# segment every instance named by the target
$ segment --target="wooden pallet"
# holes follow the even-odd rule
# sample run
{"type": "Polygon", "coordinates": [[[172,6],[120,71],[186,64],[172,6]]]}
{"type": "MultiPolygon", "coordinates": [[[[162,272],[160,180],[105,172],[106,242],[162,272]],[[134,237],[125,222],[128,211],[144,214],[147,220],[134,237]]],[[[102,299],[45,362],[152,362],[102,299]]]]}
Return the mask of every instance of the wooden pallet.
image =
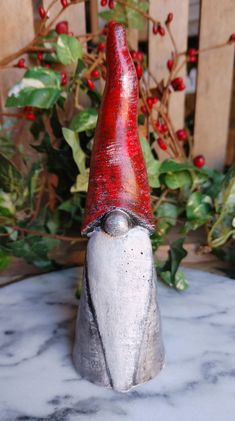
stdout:
{"type": "MultiPolygon", "coordinates": [[[[194,146],[195,154],[200,153],[204,154],[209,165],[218,169],[223,168],[225,161],[232,87],[234,52],[234,46],[230,45],[222,49],[214,50],[199,56],[195,119],[195,142],[194,146]]],[[[0,9],[0,59],[22,47],[33,38],[37,24],[37,10],[38,3],[33,0],[16,0],[9,2],[1,2],[0,9]]],[[[235,12],[235,0],[201,0],[199,47],[201,49],[226,41],[234,30],[235,12]]],[[[164,21],[169,11],[174,12],[174,20],[172,24],[172,29],[175,35],[179,51],[187,50],[189,11],[191,20],[198,26],[198,0],[182,0],[178,3],[174,0],[149,0],[149,10],[151,15],[164,21]]],[[[97,0],[90,0],[90,7],[85,7],[83,2],[72,7],[65,11],[60,19],[65,19],[69,21],[70,29],[76,33],[83,35],[86,31],[86,20],[90,22],[89,26],[95,31],[99,27],[98,13],[101,3],[97,0]]],[[[170,55],[172,49],[168,37],[157,37],[152,34],[152,28],[146,26],[145,34],[147,35],[150,69],[158,79],[167,75],[166,62],[170,55]]],[[[8,68],[1,71],[0,94],[0,110],[3,108],[7,92],[15,81],[21,78],[23,73],[21,69],[8,68]]],[[[172,96],[171,112],[175,128],[181,128],[184,123],[185,107],[185,93],[178,93],[172,96]]],[[[143,33],[132,29],[129,33],[129,39],[133,48],[138,48],[138,43],[143,37],[143,33]]],[[[58,0],[53,6],[55,11],[61,5],[58,0]]],[[[43,0],[43,4],[47,6],[50,0],[43,0]]],[[[183,77],[186,71],[185,67],[181,69],[183,77]]]]}

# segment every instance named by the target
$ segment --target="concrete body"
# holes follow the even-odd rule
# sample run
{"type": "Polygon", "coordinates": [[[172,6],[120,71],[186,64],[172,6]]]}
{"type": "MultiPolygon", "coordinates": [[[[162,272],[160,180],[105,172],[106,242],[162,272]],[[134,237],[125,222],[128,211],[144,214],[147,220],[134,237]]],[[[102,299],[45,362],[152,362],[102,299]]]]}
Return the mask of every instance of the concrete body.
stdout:
{"type": "Polygon", "coordinates": [[[164,363],[164,351],[162,341],[160,316],[157,303],[156,290],[156,276],[153,261],[151,244],[148,232],[144,227],[136,226],[122,235],[114,237],[99,229],[95,230],[91,235],[88,244],[86,263],[84,274],[84,284],[78,313],[74,351],[74,363],[79,373],[89,381],[120,391],[126,391],[139,384],[147,381],[155,376],[161,369],[164,363]]]}

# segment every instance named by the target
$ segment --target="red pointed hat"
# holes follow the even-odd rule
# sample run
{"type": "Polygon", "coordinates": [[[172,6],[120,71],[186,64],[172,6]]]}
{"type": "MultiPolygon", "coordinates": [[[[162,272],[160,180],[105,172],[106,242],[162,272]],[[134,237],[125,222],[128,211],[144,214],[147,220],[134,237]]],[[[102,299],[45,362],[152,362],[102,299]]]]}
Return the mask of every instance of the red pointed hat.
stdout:
{"type": "Polygon", "coordinates": [[[120,23],[109,22],[108,29],[106,53],[107,65],[107,79],[95,134],[93,150],[92,151],[89,184],[86,203],[85,216],[82,228],[82,234],[85,235],[97,225],[105,214],[115,208],[121,208],[134,217],[137,223],[147,228],[152,232],[154,228],[147,174],[142,151],[138,136],[137,114],[138,94],[138,82],[135,68],[127,46],[125,28],[120,23]]]}

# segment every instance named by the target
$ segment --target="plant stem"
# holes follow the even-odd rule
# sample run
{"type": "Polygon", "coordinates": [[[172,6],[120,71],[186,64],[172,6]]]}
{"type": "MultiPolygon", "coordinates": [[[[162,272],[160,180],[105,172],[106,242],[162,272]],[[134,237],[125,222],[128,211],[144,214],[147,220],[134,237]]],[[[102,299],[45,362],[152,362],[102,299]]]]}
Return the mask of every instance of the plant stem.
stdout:
{"type": "Polygon", "coordinates": [[[41,237],[56,239],[63,241],[71,241],[72,243],[79,242],[84,242],[85,240],[81,237],[73,237],[56,234],[51,234],[35,230],[33,230],[17,226],[18,225],[14,225],[12,226],[8,226],[8,228],[24,233],[41,237]]]}

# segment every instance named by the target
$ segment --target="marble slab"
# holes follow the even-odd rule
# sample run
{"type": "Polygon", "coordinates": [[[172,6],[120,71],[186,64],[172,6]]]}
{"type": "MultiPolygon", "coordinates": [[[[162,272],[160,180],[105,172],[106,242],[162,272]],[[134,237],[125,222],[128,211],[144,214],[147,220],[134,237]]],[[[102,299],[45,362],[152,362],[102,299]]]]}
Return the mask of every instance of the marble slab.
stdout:
{"type": "Polygon", "coordinates": [[[74,296],[76,280],[82,275],[75,268],[30,278],[0,289],[0,421],[7,421],[151,421],[235,421],[235,281],[219,276],[192,270],[185,270],[190,283],[189,291],[180,294],[159,284],[159,300],[163,322],[163,331],[166,350],[166,367],[156,379],[125,394],[119,393],[93,385],[80,378],[74,370],[71,360],[71,353],[75,320],[77,309],[77,301],[74,296]]]}

